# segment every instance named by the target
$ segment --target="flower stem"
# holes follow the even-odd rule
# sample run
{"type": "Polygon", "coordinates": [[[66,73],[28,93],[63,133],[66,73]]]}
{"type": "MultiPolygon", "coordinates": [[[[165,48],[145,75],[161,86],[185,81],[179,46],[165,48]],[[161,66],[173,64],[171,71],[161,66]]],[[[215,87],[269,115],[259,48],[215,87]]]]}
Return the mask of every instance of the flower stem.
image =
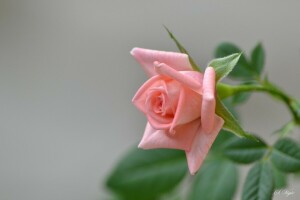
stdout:
{"type": "Polygon", "coordinates": [[[287,107],[290,111],[293,116],[294,122],[299,125],[300,125],[300,102],[286,94],[285,92],[273,84],[268,81],[260,81],[253,84],[244,84],[233,86],[225,84],[219,83],[217,87],[218,87],[218,93],[221,99],[227,98],[227,97],[235,95],[242,92],[251,92],[249,91],[265,92],[271,95],[281,101],[284,102],[287,107]]]}

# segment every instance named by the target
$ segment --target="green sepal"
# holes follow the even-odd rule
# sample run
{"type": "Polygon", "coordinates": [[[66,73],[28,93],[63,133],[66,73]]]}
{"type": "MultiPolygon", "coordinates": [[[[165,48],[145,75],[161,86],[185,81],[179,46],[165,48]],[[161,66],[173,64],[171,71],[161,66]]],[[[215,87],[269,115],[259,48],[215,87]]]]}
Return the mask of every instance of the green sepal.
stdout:
{"type": "Polygon", "coordinates": [[[180,43],[175,37],[171,31],[165,26],[164,27],[168,33],[170,37],[175,43],[177,47],[181,53],[184,53],[188,55],[189,61],[193,69],[193,70],[201,72],[200,68],[198,67],[196,63],[192,58],[187,51],[180,43]]]}
{"type": "MultiPolygon", "coordinates": [[[[245,56],[242,54],[236,66],[233,70],[229,75],[231,77],[240,79],[247,80],[253,79],[254,73],[251,69],[250,65],[245,56]]],[[[224,42],[217,46],[217,47],[215,51],[215,57],[218,58],[227,56],[235,53],[239,53],[243,51],[240,48],[233,44],[228,42],[224,42]]]]}
{"type": "Polygon", "coordinates": [[[209,62],[208,66],[210,66],[214,68],[216,73],[216,81],[219,81],[228,75],[233,69],[237,63],[241,55],[241,53],[236,53],[225,57],[214,59],[213,60],[209,62]]]}
{"type": "Polygon", "coordinates": [[[216,101],[216,114],[224,120],[224,122],[223,129],[227,130],[231,132],[240,137],[245,137],[252,140],[257,141],[257,138],[245,132],[239,124],[235,118],[225,106],[219,98],[217,98],[216,101]]]}

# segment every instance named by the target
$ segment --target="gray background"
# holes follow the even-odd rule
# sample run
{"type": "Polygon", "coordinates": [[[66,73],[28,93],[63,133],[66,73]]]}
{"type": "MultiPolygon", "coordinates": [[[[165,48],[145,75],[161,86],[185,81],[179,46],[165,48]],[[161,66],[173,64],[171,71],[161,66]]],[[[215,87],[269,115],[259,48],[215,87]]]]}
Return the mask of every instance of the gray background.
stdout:
{"type": "MultiPolygon", "coordinates": [[[[276,0],[268,1],[257,0],[247,1],[202,1],[156,0],[148,1],[60,0],[0,0],[0,192],[0,200],[67,200],[93,200],[102,199],[109,194],[102,188],[102,181],[123,153],[141,138],[146,120],[131,103],[131,99],[135,92],[147,78],[129,53],[134,46],[163,50],[177,51],[161,25],[166,24],[187,48],[198,63],[203,67],[212,58],[213,50],[220,41],[233,41],[243,48],[247,54],[258,41],[262,41],[267,53],[266,72],[272,80],[294,96],[300,98],[299,88],[300,58],[300,2],[295,0],[283,1],[276,0]]],[[[248,130],[260,134],[270,142],[275,140],[269,134],[291,118],[284,106],[273,101],[267,95],[255,94],[247,104],[240,107],[244,127],[248,130]]],[[[290,187],[297,193],[287,199],[295,199],[300,196],[299,183],[293,183],[290,187]]],[[[296,139],[299,132],[299,128],[295,133],[296,139]]],[[[276,199],[286,199],[283,195],[276,199]]]]}

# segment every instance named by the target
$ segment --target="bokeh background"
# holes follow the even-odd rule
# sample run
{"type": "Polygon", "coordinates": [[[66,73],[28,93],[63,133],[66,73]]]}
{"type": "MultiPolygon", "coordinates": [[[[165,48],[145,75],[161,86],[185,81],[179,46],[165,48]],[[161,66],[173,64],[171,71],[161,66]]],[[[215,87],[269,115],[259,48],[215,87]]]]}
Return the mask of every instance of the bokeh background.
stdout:
{"type": "MultiPolygon", "coordinates": [[[[204,66],[213,56],[213,50],[220,42],[227,41],[236,43],[248,54],[258,41],[263,43],[267,53],[266,70],[269,78],[295,97],[300,98],[299,80],[300,68],[300,2],[296,0],[283,1],[277,0],[263,0],[242,1],[238,0],[208,1],[153,0],[149,1],[131,0],[0,0],[0,193],[0,200],[68,200],[103,200],[110,194],[103,188],[103,181],[119,158],[141,138],[146,120],[131,103],[131,97],[147,78],[129,53],[134,46],[161,50],[178,51],[162,26],[168,26],[200,65],[204,66]]],[[[264,94],[254,94],[246,105],[240,106],[241,116],[245,129],[259,134],[271,143],[274,139],[270,134],[290,119],[287,109],[264,94]]],[[[300,199],[299,184],[295,181],[289,186],[297,193],[288,199],[300,199]]],[[[298,140],[299,129],[294,134],[298,140]]],[[[287,198],[282,196],[275,198],[280,199],[287,198]]]]}

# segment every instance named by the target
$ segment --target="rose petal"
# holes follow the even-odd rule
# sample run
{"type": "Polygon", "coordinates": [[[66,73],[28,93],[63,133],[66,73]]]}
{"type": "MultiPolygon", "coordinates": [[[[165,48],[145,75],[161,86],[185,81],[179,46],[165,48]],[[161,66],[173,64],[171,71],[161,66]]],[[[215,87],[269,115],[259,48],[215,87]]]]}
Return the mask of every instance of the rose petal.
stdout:
{"type": "Polygon", "coordinates": [[[174,69],[168,65],[164,63],[161,63],[157,61],[154,62],[155,71],[159,74],[165,75],[171,78],[172,78],[182,84],[189,88],[193,89],[198,90],[200,89],[202,85],[201,82],[195,81],[194,78],[189,77],[191,76],[186,76],[178,71],[174,69]]]}
{"type": "Polygon", "coordinates": [[[177,108],[172,124],[170,131],[177,126],[180,125],[187,123],[194,120],[198,118],[200,118],[201,114],[202,96],[196,92],[188,88],[184,87],[182,87],[179,98],[177,108]]]}
{"type": "Polygon", "coordinates": [[[175,134],[171,134],[166,130],[158,130],[154,129],[148,122],[147,124],[144,135],[141,141],[138,146],[140,148],[147,149],[164,148],[179,149],[189,151],[198,129],[199,129],[200,124],[200,120],[194,120],[194,121],[176,128],[176,132],[175,134]]]}
{"type": "Polygon", "coordinates": [[[190,78],[191,79],[192,79],[200,84],[200,88],[190,88],[192,89],[196,92],[202,95],[202,90],[203,78],[203,74],[199,72],[195,71],[180,71],[179,73],[183,74],[185,76],[190,78]]]}
{"type": "Polygon", "coordinates": [[[203,81],[203,89],[202,87],[203,94],[202,105],[201,118],[202,128],[205,133],[210,133],[213,128],[214,122],[215,109],[216,105],[215,94],[215,72],[213,68],[211,67],[207,67],[204,74],[203,81]]]}
{"type": "Polygon", "coordinates": [[[156,60],[157,61],[161,63],[164,63],[170,66],[174,69],[180,71],[190,71],[193,69],[192,68],[189,61],[188,55],[182,53],[170,52],[153,50],[140,48],[133,48],[131,52],[132,56],[138,61],[148,76],[152,76],[157,75],[157,74],[153,68],[153,64],[156,60]]]}
{"type": "Polygon", "coordinates": [[[190,172],[193,176],[196,173],[202,164],[212,144],[216,138],[223,125],[224,121],[223,119],[216,115],[215,116],[215,120],[214,118],[215,123],[212,130],[210,134],[205,133],[201,126],[200,127],[193,142],[192,146],[190,151],[186,151],[186,155],[190,172]]]}
{"type": "Polygon", "coordinates": [[[136,93],[132,100],[133,104],[142,112],[146,114],[146,104],[145,106],[147,95],[147,90],[150,88],[155,87],[159,87],[161,84],[161,82],[169,78],[162,76],[155,76],[151,78],[142,85],[136,93]]]}

